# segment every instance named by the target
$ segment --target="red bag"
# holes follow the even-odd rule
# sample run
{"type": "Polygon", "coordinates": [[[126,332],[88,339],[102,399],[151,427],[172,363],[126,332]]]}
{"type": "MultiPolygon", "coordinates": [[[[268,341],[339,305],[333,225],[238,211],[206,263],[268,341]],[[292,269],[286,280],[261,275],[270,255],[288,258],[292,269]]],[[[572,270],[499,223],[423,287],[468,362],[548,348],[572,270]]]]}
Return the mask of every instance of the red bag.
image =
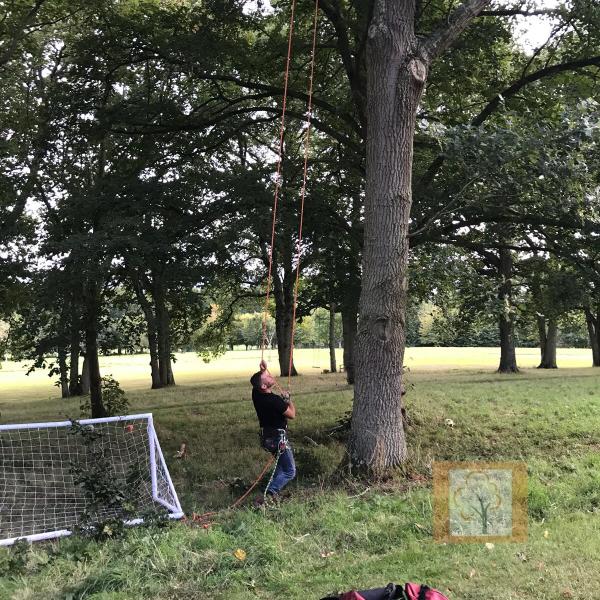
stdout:
{"type": "Polygon", "coordinates": [[[425,585],[420,585],[412,583],[408,583],[403,587],[399,585],[389,584],[384,588],[380,588],[368,590],[352,591],[345,593],[338,597],[329,597],[321,600],[450,600],[444,595],[438,591],[425,585]]]}
{"type": "Polygon", "coordinates": [[[440,592],[434,589],[424,585],[420,585],[412,583],[407,583],[404,589],[404,593],[407,600],[448,600],[448,598],[440,592]]]}

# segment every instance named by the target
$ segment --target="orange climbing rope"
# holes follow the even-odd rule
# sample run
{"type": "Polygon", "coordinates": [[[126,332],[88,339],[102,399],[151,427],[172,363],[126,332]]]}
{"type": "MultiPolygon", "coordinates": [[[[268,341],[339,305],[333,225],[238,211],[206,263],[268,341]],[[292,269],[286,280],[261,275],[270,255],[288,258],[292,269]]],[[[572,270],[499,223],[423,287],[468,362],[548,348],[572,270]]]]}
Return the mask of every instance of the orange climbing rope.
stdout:
{"type": "Polygon", "coordinates": [[[268,272],[266,288],[266,295],[262,329],[261,360],[264,360],[264,352],[266,344],[266,338],[267,324],[272,274],[273,256],[277,216],[279,193],[281,188],[282,178],[282,167],[284,144],[285,124],[285,120],[287,104],[287,96],[290,66],[292,51],[292,45],[295,15],[295,0],[292,0],[290,21],[288,39],[288,47],[284,80],[284,88],[281,120],[279,138],[277,169],[275,183],[274,200],[272,216],[271,242],[270,246],[268,272]]]}
{"type": "MultiPolygon", "coordinates": [[[[294,343],[296,328],[296,316],[302,247],[302,237],[307,178],[308,178],[308,158],[310,147],[310,140],[314,75],[319,2],[315,0],[315,4],[313,24],[311,57],[308,96],[307,121],[304,139],[304,153],[303,180],[301,189],[298,240],[296,250],[296,274],[294,286],[292,327],[290,343],[290,351],[288,371],[288,391],[291,387],[291,378],[293,363],[294,343]]],[[[287,95],[294,23],[295,0],[292,0],[291,16],[288,40],[288,52],[285,71],[283,105],[279,141],[279,150],[272,217],[271,245],[270,246],[266,296],[263,320],[263,331],[261,349],[261,359],[264,359],[264,352],[266,344],[266,334],[268,314],[268,308],[272,278],[272,269],[279,195],[282,182],[282,164],[284,148],[285,118],[287,103],[287,95]]]]}
{"type": "Polygon", "coordinates": [[[294,287],[293,306],[292,328],[290,344],[290,353],[288,371],[288,391],[291,387],[291,378],[293,363],[294,343],[296,327],[296,314],[299,284],[300,268],[302,248],[302,237],[306,188],[308,169],[308,158],[310,146],[310,138],[312,111],[312,103],[315,57],[318,14],[318,0],[315,0],[315,8],[314,17],[310,72],[308,98],[307,122],[304,143],[304,152],[303,181],[301,189],[301,197],[298,236],[296,264],[296,275],[294,287]]]}
{"type": "MultiPolygon", "coordinates": [[[[276,457],[270,456],[261,472],[244,494],[240,497],[228,507],[224,510],[232,510],[238,507],[256,487],[262,479],[270,466],[271,466],[276,457]]],[[[194,512],[189,520],[191,522],[201,525],[206,528],[211,525],[211,517],[217,515],[221,511],[213,511],[200,514],[194,512]]],[[[184,515],[184,521],[188,520],[184,515]]]]}
{"type": "MultiPolygon", "coordinates": [[[[291,373],[293,361],[296,313],[299,284],[303,222],[307,179],[308,179],[308,158],[310,146],[310,136],[312,112],[312,102],[316,46],[319,2],[315,1],[308,97],[307,122],[304,138],[304,155],[303,178],[300,197],[300,207],[298,237],[296,253],[296,273],[293,300],[293,312],[288,375],[288,391],[291,386],[291,373]]],[[[296,0],[292,0],[285,74],[282,112],[279,137],[279,148],[272,217],[271,237],[265,305],[262,328],[261,359],[263,359],[266,345],[266,329],[272,277],[273,255],[274,249],[278,204],[282,181],[282,166],[284,147],[285,119],[287,104],[287,96],[292,46],[296,0]]],[[[272,455],[267,461],[263,469],[246,492],[232,504],[227,509],[234,509],[241,504],[258,484],[276,458],[272,455]]],[[[202,514],[193,513],[190,521],[201,525],[206,528],[210,526],[210,517],[219,513],[215,512],[207,512],[202,514]]],[[[283,393],[281,387],[276,384],[279,390],[283,393]]]]}

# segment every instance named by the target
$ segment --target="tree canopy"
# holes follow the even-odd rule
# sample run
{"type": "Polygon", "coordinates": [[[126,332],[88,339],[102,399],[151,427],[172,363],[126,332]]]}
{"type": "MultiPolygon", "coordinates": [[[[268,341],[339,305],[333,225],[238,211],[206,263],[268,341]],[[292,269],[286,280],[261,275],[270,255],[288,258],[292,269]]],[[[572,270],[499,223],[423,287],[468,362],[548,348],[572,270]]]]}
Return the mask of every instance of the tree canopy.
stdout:
{"type": "MultiPolygon", "coordinates": [[[[492,4],[484,0],[382,3],[321,0],[320,5],[304,230],[301,248],[297,238],[314,3],[298,2],[291,56],[280,202],[273,253],[273,294],[268,323],[283,375],[287,375],[293,317],[295,268],[300,250],[301,280],[297,312],[299,344],[343,342],[347,382],[357,384],[351,457],[373,470],[396,465],[405,458],[404,440],[385,432],[402,430],[400,403],[404,343],[492,343],[500,345],[500,371],[516,372],[515,343],[539,343],[542,367],[557,367],[554,347],[562,341],[588,339],[594,366],[600,366],[600,200],[599,125],[600,9],[594,0],[568,0],[551,9],[523,3],[492,4]],[[552,26],[548,39],[532,50],[522,45],[516,19],[548,19],[552,26]],[[314,318],[338,312],[333,339],[314,318]],[[384,446],[372,446],[358,431],[378,431],[384,446]],[[383,369],[377,378],[369,377],[373,360],[383,369]],[[390,410],[397,418],[384,421],[380,416],[390,410]]],[[[123,0],[115,1],[12,0],[0,8],[0,351],[57,373],[64,396],[90,390],[93,415],[104,415],[98,353],[146,351],[150,354],[149,383],[155,388],[175,384],[174,351],[194,347],[206,357],[236,345],[256,346],[268,265],[275,166],[289,20],[288,2],[123,0]]]]}

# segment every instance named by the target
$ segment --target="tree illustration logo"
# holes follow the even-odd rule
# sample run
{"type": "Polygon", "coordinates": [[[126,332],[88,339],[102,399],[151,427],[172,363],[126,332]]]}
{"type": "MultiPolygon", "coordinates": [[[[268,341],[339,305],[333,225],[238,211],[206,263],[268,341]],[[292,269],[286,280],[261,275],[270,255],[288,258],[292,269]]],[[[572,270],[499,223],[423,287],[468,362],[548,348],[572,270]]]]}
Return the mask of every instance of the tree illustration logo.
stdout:
{"type": "Polygon", "coordinates": [[[434,463],[434,537],[439,540],[459,542],[472,541],[521,541],[526,537],[526,503],[527,491],[526,468],[523,463],[445,463],[434,463]]]}
{"type": "Polygon", "coordinates": [[[450,505],[451,521],[451,532],[455,535],[506,535],[510,533],[512,512],[511,490],[512,486],[512,473],[507,470],[496,470],[476,471],[455,469],[450,471],[450,487],[452,491],[452,501],[450,505]]]}

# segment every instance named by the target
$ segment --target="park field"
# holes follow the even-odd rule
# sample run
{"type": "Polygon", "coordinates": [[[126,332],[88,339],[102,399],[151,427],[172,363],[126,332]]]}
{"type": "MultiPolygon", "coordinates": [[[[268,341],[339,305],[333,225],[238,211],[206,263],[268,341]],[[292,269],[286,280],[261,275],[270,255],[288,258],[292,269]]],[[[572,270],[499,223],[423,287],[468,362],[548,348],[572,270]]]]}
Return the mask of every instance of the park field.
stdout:
{"type": "MultiPolygon", "coordinates": [[[[260,357],[258,351],[232,351],[205,364],[195,353],[179,353],[174,368],[177,383],[182,385],[211,384],[225,380],[246,379],[256,370],[260,357]]],[[[418,347],[406,349],[405,364],[410,370],[420,371],[494,370],[499,361],[499,350],[495,348],[462,348],[418,347]]],[[[8,361],[0,364],[0,406],[18,400],[29,400],[56,397],[59,391],[54,384],[56,378],[50,379],[42,369],[26,375],[28,363],[8,361]]],[[[112,374],[125,390],[137,390],[147,388],[149,379],[148,357],[143,355],[101,357],[101,370],[103,375],[112,374]]],[[[295,350],[295,363],[302,374],[315,374],[329,367],[328,349],[295,350]]],[[[559,367],[572,368],[584,368],[591,365],[591,351],[587,349],[561,348],[557,350],[559,367]]],[[[525,369],[534,368],[539,362],[539,350],[535,348],[522,348],[517,351],[518,364],[525,369]]],[[[265,357],[273,369],[277,361],[276,351],[268,350],[265,357]]],[[[337,350],[337,364],[342,364],[342,350],[337,350]]]]}
{"type": "MultiPolygon", "coordinates": [[[[208,529],[179,522],[166,529],[139,528],[130,530],[123,538],[101,542],[73,537],[54,543],[39,544],[23,554],[0,550],[0,600],[67,600],[318,599],[330,592],[409,580],[427,582],[455,600],[600,599],[600,369],[592,369],[590,350],[559,349],[559,370],[536,370],[537,349],[522,349],[517,356],[523,372],[516,375],[496,375],[497,348],[411,348],[406,351],[409,460],[393,479],[374,485],[337,477],[344,450],[344,437],[332,432],[351,407],[352,391],[341,374],[324,374],[328,361],[327,351],[300,350],[296,358],[301,375],[291,385],[299,413],[290,428],[299,472],[289,500],[264,512],[245,508],[235,511],[224,510],[260,472],[266,456],[257,446],[255,417],[249,397],[248,379],[259,361],[258,352],[232,352],[206,365],[193,354],[179,355],[175,366],[176,388],[149,391],[147,356],[103,358],[102,374],[112,374],[127,392],[131,412],[153,412],[161,443],[186,514],[217,510],[208,529]],[[528,542],[505,544],[437,544],[432,538],[431,464],[436,460],[519,460],[528,464],[528,542]],[[190,455],[186,461],[174,458],[181,442],[187,442],[190,455]],[[233,556],[237,548],[246,552],[244,561],[233,556]]],[[[78,399],[61,400],[51,380],[42,372],[25,377],[22,365],[6,362],[0,371],[1,422],[42,421],[78,416],[78,399]]]]}

